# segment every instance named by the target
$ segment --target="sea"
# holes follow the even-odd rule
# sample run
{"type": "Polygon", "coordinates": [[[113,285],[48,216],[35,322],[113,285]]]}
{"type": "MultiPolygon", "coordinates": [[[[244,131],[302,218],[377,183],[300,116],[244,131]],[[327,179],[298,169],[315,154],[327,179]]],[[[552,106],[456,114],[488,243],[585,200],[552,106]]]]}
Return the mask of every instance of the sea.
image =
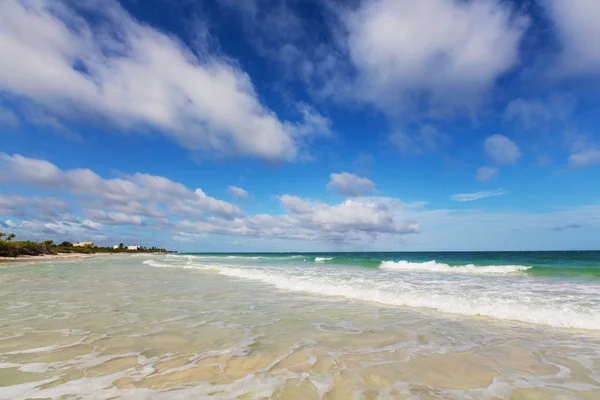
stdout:
{"type": "Polygon", "coordinates": [[[89,258],[0,264],[0,399],[491,399],[600,399],[600,252],[575,251],[571,252],[390,252],[342,253],[164,254],[106,255],[89,258]]]}

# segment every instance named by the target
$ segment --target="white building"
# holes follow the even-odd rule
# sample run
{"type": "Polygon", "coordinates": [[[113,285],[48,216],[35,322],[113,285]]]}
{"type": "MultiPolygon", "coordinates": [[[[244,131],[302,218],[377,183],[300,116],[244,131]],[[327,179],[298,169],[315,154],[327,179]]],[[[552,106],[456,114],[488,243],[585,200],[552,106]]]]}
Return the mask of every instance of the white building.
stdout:
{"type": "Polygon", "coordinates": [[[139,250],[141,246],[135,245],[128,245],[127,248],[129,250],[139,250]]]}
{"type": "Polygon", "coordinates": [[[115,245],[114,244],[113,249],[119,249],[119,245],[115,245]]]}
{"type": "Polygon", "coordinates": [[[93,247],[94,245],[94,243],[92,242],[77,242],[72,244],[74,245],[72,246],[77,247],[93,247]]]}

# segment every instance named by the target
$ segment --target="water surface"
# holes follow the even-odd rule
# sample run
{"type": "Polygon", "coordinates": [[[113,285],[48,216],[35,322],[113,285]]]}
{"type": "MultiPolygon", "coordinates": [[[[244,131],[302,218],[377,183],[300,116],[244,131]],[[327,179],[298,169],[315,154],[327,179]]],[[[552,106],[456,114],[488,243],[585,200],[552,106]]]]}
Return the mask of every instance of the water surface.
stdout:
{"type": "Polygon", "coordinates": [[[0,265],[0,398],[140,398],[175,398],[404,399],[600,399],[600,287],[598,253],[337,253],[333,254],[171,255],[109,256],[90,259],[0,265]]]}

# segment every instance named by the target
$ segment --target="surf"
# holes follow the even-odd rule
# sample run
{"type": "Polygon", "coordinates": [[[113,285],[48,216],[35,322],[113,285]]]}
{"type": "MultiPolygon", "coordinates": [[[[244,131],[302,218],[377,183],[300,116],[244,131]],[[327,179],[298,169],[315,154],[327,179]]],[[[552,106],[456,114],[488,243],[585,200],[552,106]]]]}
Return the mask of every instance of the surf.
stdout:
{"type": "Polygon", "coordinates": [[[384,270],[403,271],[420,271],[435,272],[450,273],[473,274],[508,274],[527,271],[533,267],[528,266],[516,265],[500,265],[480,266],[472,264],[452,266],[444,263],[439,263],[434,260],[426,262],[420,262],[400,261],[396,262],[392,261],[385,261],[380,264],[379,268],[384,270]]]}
{"type": "Polygon", "coordinates": [[[520,302],[516,299],[496,299],[484,295],[470,294],[459,295],[448,293],[440,293],[433,288],[429,290],[421,290],[414,288],[394,291],[392,287],[365,282],[357,277],[343,282],[333,282],[325,276],[288,276],[256,269],[220,268],[219,274],[235,278],[259,281],[272,285],[281,290],[310,293],[316,295],[377,303],[392,306],[429,309],[442,313],[474,317],[484,317],[501,320],[513,321],[559,328],[569,328],[589,330],[600,330],[600,311],[587,309],[571,304],[545,302],[543,298],[533,303],[520,302]]]}

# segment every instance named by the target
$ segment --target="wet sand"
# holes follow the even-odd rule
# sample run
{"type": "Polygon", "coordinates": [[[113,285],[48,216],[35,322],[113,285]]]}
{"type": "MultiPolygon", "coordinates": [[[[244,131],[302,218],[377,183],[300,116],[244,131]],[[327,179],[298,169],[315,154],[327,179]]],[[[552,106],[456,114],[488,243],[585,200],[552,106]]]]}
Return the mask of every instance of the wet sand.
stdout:
{"type": "Polygon", "coordinates": [[[66,253],[60,253],[58,254],[51,254],[35,256],[29,256],[25,255],[16,257],[0,257],[0,263],[12,263],[25,262],[50,261],[59,259],[77,259],[90,258],[98,256],[105,255],[106,254],[88,254],[66,253]]]}

